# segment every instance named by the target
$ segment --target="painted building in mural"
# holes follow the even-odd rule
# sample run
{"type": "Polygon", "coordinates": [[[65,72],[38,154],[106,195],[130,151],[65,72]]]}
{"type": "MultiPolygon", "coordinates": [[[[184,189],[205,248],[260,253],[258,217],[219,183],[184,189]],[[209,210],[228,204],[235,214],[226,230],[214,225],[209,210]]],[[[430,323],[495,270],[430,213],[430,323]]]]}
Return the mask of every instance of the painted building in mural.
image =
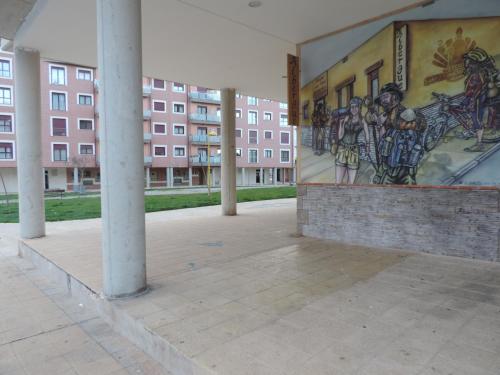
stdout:
{"type": "Polygon", "coordinates": [[[461,19],[401,21],[391,23],[322,74],[301,88],[301,167],[300,174],[302,182],[331,182],[357,184],[500,185],[500,71],[500,17],[461,19]]]}

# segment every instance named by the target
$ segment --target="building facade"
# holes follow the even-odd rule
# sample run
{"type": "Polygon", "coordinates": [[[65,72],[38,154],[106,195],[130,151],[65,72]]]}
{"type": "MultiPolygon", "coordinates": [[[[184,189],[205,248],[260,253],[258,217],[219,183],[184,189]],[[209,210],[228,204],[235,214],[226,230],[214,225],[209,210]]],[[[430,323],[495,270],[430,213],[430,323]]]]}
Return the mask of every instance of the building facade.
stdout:
{"type": "MultiPolygon", "coordinates": [[[[221,136],[220,91],[147,77],[143,77],[143,123],[145,188],[154,188],[181,186],[220,185],[220,154],[221,136]]],[[[99,143],[101,132],[99,125],[99,84],[98,73],[95,68],[64,64],[48,61],[41,61],[41,89],[44,186],[46,190],[61,189],[71,191],[82,190],[96,190],[100,189],[99,143]]],[[[293,127],[288,127],[287,108],[286,104],[258,98],[236,95],[237,139],[237,185],[242,186],[283,184],[294,182],[295,138],[293,127]]],[[[0,192],[17,192],[16,153],[16,127],[14,101],[14,67],[12,54],[0,52],[0,192]]]]}

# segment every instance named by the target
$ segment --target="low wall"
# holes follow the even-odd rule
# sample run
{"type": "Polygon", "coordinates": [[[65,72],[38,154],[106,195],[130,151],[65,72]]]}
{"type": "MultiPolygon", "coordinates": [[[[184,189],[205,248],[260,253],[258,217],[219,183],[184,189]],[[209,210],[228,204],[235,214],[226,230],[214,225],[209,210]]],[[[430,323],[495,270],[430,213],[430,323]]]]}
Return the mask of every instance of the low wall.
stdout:
{"type": "Polygon", "coordinates": [[[300,184],[298,188],[297,211],[298,232],[311,237],[334,240],[345,243],[406,250],[494,261],[500,261],[500,190],[492,188],[456,187],[395,186],[354,186],[327,184],[300,184]]]}

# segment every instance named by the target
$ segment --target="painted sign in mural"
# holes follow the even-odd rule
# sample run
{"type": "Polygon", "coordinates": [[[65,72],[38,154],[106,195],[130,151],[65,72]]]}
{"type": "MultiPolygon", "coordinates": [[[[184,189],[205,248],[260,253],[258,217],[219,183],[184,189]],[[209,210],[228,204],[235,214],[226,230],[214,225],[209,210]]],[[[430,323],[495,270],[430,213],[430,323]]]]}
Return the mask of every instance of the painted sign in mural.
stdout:
{"type": "Polygon", "coordinates": [[[500,61],[500,16],[480,19],[412,21],[391,24],[301,90],[302,109],[301,128],[302,139],[300,153],[302,182],[330,182],[354,184],[372,184],[500,185],[500,67],[496,61],[500,61]]]}

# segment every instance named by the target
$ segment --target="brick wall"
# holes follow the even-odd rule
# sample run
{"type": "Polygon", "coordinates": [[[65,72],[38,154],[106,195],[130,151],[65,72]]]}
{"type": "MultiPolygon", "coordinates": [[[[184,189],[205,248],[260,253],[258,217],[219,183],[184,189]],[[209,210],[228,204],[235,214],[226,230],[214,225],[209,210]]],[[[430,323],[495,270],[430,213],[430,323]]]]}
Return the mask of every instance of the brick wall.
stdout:
{"type": "Polygon", "coordinates": [[[298,230],[302,235],[353,244],[408,250],[494,261],[500,261],[500,190],[493,188],[418,187],[372,186],[344,186],[328,184],[303,184],[298,186],[297,214],[298,230]]]}

